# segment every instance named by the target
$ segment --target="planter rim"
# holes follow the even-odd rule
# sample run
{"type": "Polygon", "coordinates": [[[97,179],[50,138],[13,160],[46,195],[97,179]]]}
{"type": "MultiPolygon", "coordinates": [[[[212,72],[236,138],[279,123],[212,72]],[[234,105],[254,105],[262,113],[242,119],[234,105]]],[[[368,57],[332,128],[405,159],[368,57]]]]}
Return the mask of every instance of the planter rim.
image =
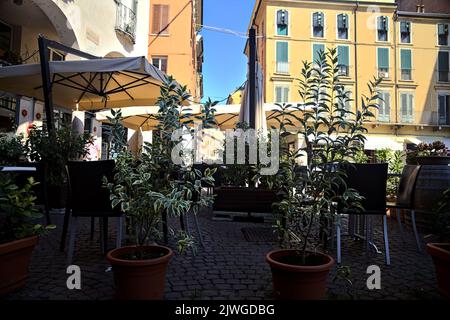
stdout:
{"type": "Polygon", "coordinates": [[[156,245],[147,245],[142,247],[147,248],[158,248],[167,251],[165,255],[161,257],[153,259],[139,260],[132,260],[120,259],[116,257],[118,254],[133,250],[138,247],[135,245],[131,246],[127,246],[118,248],[112,250],[107,253],[107,258],[111,264],[131,267],[134,266],[138,267],[141,266],[149,266],[164,263],[171,259],[173,255],[173,251],[169,248],[164,246],[156,245]]]}
{"type": "Polygon", "coordinates": [[[13,251],[34,245],[38,242],[38,237],[39,236],[36,235],[28,237],[18,240],[16,240],[1,244],[0,245],[0,254],[5,254],[10,252],[13,251]]]}
{"type": "Polygon", "coordinates": [[[278,253],[285,253],[286,255],[291,252],[297,252],[300,250],[290,249],[281,249],[277,250],[270,251],[266,256],[266,260],[271,266],[275,266],[279,269],[282,269],[290,271],[309,272],[317,272],[326,271],[332,268],[336,261],[330,256],[326,254],[320,252],[316,252],[308,251],[306,252],[321,256],[329,260],[327,263],[315,266],[304,266],[281,263],[273,259],[271,255],[278,253]]]}
{"type": "Polygon", "coordinates": [[[448,250],[443,249],[442,247],[448,247],[450,250],[450,243],[429,243],[425,246],[427,247],[427,251],[430,255],[434,256],[438,256],[449,261],[450,261],[450,251],[448,250]]]}

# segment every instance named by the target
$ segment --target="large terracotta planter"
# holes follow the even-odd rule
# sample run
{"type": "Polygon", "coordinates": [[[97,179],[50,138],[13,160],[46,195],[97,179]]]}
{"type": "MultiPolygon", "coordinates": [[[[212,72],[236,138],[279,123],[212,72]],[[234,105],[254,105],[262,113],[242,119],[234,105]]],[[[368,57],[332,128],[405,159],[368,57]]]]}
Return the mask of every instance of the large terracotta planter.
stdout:
{"type": "Polygon", "coordinates": [[[441,294],[450,299],[450,243],[445,243],[441,244],[435,243],[428,243],[427,246],[427,252],[432,256],[435,266],[437,280],[438,284],[438,288],[441,294]]]}
{"type": "Polygon", "coordinates": [[[136,251],[136,246],[123,247],[111,251],[107,254],[107,258],[111,264],[113,270],[116,289],[116,298],[122,300],[159,300],[163,298],[164,294],[166,272],[168,264],[173,254],[172,250],[166,247],[154,245],[156,246],[145,246],[145,252],[160,253],[161,257],[145,260],[128,260],[123,257],[136,251]]]}
{"type": "Polygon", "coordinates": [[[37,236],[27,238],[11,242],[4,244],[0,244],[0,296],[12,292],[25,286],[26,280],[28,276],[28,270],[33,250],[36,245],[38,240],[37,236]]]}
{"type": "Polygon", "coordinates": [[[266,260],[272,269],[273,285],[276,299],[285,300],[320,300],[325,298],[326,294],[327,280],[330,269],[334,266],[335,262],[333,258],[327,255],[319,253],[313,254],[319,263],[311,266],[304,266],[285,263],[284,260],[291,257],[299,257],[298,250],[278,250],[267,253],[266,260]]]}

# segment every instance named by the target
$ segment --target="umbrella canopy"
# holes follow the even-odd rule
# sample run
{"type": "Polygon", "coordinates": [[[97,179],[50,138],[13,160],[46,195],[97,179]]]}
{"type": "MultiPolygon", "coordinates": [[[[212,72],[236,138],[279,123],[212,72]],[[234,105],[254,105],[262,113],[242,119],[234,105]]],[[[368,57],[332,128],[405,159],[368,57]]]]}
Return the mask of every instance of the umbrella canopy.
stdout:
{"type": "MultiPolygon", "coordinates": [[[[156,117],[159,108],[155,105],[150,107],[130,107],[121,109],[123,118],[122,124],[127,127],[136,130],[149,131],[155,129],[158,123],[156,117]]],[[[216,109],[215,118],[219,128],[223,130],[235,128],[235,126],[238,120],[240,105],[221,105],[213,107],[216,109]]],[[[108,117],[112,117],[111,110],[98,112],[95,114],[98,121],[107,122],[108,117]]],[[[191,105],[189,107],[193,120],[195,120],[195,116],[201,115],[201,105],[191,105]]]]}
{"type": "MultiPolygon", "coordinates": [[[[256,80],[255,113],[255,128],[258,132],[260,129],[263,133],[267,133],[267,125],[266,116],[263,99],[263,74],[261,66],[258,62],[257,64],[256,70],[257,74],[256,80]]],[[[250,123],[250,104],[249,87],[249,83],[247,80],[244,90],[242,102],[239,117],[239,122],[243,122],[250,123]]]]}
{"type": "MultiPolygon", "coordinates": [[[[148,62],[145,57],[129,57],[125,58],[108,58],[88,60],[66,61],[55,61],[49,63],[52,83],[53,101],[58,106],[74,110],[99,110],[109,108],[118,108],[130,106],[145,106],[154,105],[160,94],[160,87],[165,79],[165,74],[148,62]]],[[[41,68],[40,64],[27,64],[0,68],[0,90],[20,95],[32,97],[40,100],[44,100],[42,85],[41,68]]]]}

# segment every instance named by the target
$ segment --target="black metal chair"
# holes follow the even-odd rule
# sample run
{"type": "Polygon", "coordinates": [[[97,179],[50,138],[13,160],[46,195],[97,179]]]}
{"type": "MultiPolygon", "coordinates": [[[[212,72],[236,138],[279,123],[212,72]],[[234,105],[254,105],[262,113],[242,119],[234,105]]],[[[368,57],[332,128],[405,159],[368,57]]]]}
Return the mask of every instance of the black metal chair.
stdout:
{"type": "Polygon", "coordinates": [[[68,264],[71,264],[74,252],[76,231],[78,222],[78,218],[91,217],[89,218],[98,217],[101,223],[100,228],[101,237],[100,238],[102,253],[106,253],[107,245],[108,218],[113,217],[118,218],[117,225],[117,233],[116,246],[120,248],[122,240],[123,220],[123,215],[119,208],[113,209],[111,203],[108,189],[103,186],[103,177],[107,177],[108,181],[112,181],[115,164],[113,160],[107,160],[105,161],[94,161],[90,162],[82,161],[76,161],[68,162],[67,167],[69,192],[64,220],[61,243],[61,250],[64,250],[65,243],[70,219],[70,229],[69,250],[67,260],[68,264]]]}
{"type": "MultiPolygon", "coordinates": [[[[375,246],[373,243],[373,225],[372,216],[382,216],[386,264],[390,265],[389,243],[387,226],[386,203],[386,191],[388,168],[388,164],[352,164],[345,167],[346,175],[346,181],[347,187],[357,190],[364,199],[361,203],[364,210],[360,211],[353,209],[340,206],[337,213],[338,220],[336,224],[337,240],[337,262],[341,264],[341,231],[340,214],[348,214],[351,221],[355,221],[355,217],[363,218],[362,223],[365,232],[366,246],[367,250],[371,246],[375,246]]],[[[350,223],[348,228],[353,229],[355,224],[350,223]]],[[[350,230],[352,235],[361,236],[350,230]]]]}
{"type": "Polygon", "coordinates": [[[417,229],[415,216],[414,201],[414,197],[415,189],[418,177],[420,172],[421,166],[417,165],[406,165],[403,170],[400,181],[397,193],[397,197],[396,202],[387,202],[387,208],[392,209],[396,211],[397,220],[399,225],[400,233],[403,240],[403,231],[400,214],[401,210],[405,210],[410,211],[411,217],[411,222],[413,230],[417,245],[419,251],[421,251],[421,245],[417,229]]]}

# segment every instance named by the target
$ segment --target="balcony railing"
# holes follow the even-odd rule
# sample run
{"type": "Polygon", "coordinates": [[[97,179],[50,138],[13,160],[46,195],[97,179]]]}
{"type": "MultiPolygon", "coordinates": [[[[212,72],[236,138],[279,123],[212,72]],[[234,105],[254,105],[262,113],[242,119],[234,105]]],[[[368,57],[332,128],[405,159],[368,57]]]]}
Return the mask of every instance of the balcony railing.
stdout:
{"type": "Polygon", "coordinates": [[[289,72],[289,62],[282,62],[278,61],[276,64],[276,71],[277,73],[281,73],[288,74],[289,72]]]}
{"type": "Polygon", "coordinates": [[[136,14],[133,10],[129,8],[119,1],[117,1],[116,21],[116,25],[115,30],[123,33],[129,37],[132,42],[135,43],[136,29],[136,14]]]}

